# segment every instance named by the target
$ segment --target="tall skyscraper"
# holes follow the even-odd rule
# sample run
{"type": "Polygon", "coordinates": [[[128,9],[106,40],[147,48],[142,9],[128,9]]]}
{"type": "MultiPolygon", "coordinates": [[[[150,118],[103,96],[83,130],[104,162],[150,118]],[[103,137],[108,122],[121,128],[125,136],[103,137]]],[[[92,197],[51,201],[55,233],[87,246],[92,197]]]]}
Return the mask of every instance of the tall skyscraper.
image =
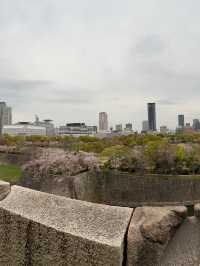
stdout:
{"type": "Polygon", "coordinates": [[[3,126],[6,125],[11,125],[12,123],[12,108],[7,106],[5,102],[0,102],[0,135],[2,134],[3,126]]]}
{"type": "Polygon", "coordinates": [[[100,112],[99,115],[99,131],[108,131],[108,116],[106,112],[100,112]]]}
{"type": "Polygon", "coordinates": [[[185,124],[185,121],[184,116],[185,115],[181,114],[179,115],[178,116],[178,127],[180,128],[184,128],[185,124]]]}
{"type": "Polygon", "coordinates": [[[198,119],[194,119],[193,122],[193,128],[195,131],[199,131],[200,129],[200,120],[198,119]]]}
{"type": "Polygon", "coordinates": [[[149,129],[150,131],[154,131],[158,130],[156,128],[156,104],[154,103],[148,103],[148,119],[149,129]]]}
{"type": "Polygon", "coordinates": [[[6,105],[3,121],[3,125],[11,125],[12,123],[12,108],[11,107],[7,107],[6,105]]]}

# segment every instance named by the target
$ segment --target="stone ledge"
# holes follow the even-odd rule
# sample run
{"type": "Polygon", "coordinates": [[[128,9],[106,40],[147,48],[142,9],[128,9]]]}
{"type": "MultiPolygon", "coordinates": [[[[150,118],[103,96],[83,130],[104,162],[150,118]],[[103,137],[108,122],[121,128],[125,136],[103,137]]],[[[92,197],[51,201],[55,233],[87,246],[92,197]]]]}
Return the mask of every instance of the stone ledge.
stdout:
{"type": "Polygon", "coordinates": [[[73,266],[81,265],[82,266],[91,265],[100,266],[104,265],[109,266],[121,266],[124,259],[124,253],[125,237],[132,214],[133,210],[129,208],[116,207],[96,204],[75,200],[36,191],[16,186],[13,186],[10,193],[4,201],[0,202],[0,265],[20,266],[28,264],[31,259],[31,265],[52,265],[56,266],[60,265],[73,266]]]}
{"type": "Polygon", "coordinates": [[[10,183],[2,181],[0,181],[0,201],[4,199],[10,192],[11,190],[10,183]]]}

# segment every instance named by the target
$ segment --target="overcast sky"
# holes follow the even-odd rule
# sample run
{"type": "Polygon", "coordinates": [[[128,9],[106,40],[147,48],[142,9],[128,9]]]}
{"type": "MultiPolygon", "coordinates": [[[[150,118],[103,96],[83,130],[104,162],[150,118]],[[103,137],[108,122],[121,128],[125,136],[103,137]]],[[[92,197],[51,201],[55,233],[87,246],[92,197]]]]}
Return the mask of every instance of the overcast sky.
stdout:
{"type": "Polygon", "coordinates": [[[84,121],[89,124],[98,124],[98,111],[108,111],[110,124],[132,122],[137,129],[141,129],[141,121],[147,119],[146,104],[149,100],[157,102],[158,124],[165,124],[172,128],[176,126],[177,113],[185,113],[186,119],[190,121],[194,118],[200,118],[200,15],[200,0],[191,0],[72,0],[0,0],[0,97],[13,107],[14,120],[33,120],[36,113],[41,119],[52,118],[57,125],[72,122],[84,121]]]}

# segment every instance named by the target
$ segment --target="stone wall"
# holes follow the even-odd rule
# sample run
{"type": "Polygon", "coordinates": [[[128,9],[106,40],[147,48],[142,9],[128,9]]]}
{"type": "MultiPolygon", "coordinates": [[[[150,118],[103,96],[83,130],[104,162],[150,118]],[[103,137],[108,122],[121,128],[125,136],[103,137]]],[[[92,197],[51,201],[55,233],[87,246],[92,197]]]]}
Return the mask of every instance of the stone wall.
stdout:
{"type": "Polygon", "coordinates": [[[134,175],[112,171],[103,171],[105,172],[93,173],[86,173],[78,177],[74,177],[74,186],[76,198],[82,200],[118,206],[134,207],[147,205],[154,206],[179,205],[191,205],[200,202],[200,176],[160,176],[154,175],[146,176],[134,175]]]}

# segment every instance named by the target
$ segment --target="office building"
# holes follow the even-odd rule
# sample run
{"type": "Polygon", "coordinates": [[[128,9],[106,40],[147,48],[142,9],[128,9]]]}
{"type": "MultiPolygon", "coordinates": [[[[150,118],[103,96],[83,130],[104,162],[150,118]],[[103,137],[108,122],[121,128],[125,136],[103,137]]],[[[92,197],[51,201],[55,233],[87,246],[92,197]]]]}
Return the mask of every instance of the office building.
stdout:
{"type": "Polygon", "coordinates": [[[200,123],[199,119],[194,119],[193,122],[193,128],[195,131],[199,131],[200,129],[200,123]]]}
{"type": "Polygon", "coordinates": [[[4,114],[3,123],[5,125],[11,125],[12,123],[12,109],[13,108],[9,107],[6,106],[4,114]]]}
{"type": "Polygon", "coordinates": [[[180,128],[184,128],[185,124],[185,119],[183,114],[179,114],[181,115],[178,115],[178,127],[180,128]]]}
{"type": "Polygon", "coordinates": [[[142,122],[142,132],[148,132],[149,130],[149,122],[150,121],[146,120],[142,122]]]}
{"type": "Polygon", "coordinates": [[[123,127],[122,124],[117,124],[115,127],[115,131],[118,132],[122,132],[123,131],[123,127]]]}
{"type": "Polygon", "coordinates": [[[36,126],[28,122],[20,122],[14,125],[4,125],[2,130],[3,134],[7,134],[13,136],[45,136],[46,134],[46,130],[44,127],[36,126]]]}
{"type": "Polygon", "coordinates": [[[127,123],[125,126],[125,127],[124,131],[131,132],[133,131],[133,127],[132,123],[127,123]]]}
{"type": "Polygon", "coordinates": [[[7,106],[5,102],[0,102],[0,134],[2,134],[3,126],[6,125],[11,125],[12,123],[12,108],[7,106]]]}
{"type": "Polygon", "coordinates": [[[148,121],[149,131],[154,131],[158,130],[156,128],[156,104],[154,103],[148,103],[148,121]]]}
{"type": "Polygon", "coordinates": [[[108,130],[108,116],[106,112],[103,112],[99,113],[99,131],[103,132],[107,132],[108,130]]]}
{"type": "Polygon", "coordinates": [[[97,127],[95,126],[88,126],[84,123],[68,123],[64,126],[60,126],[58,132],[59,135],[64,136],[73,136],[77,137],[82,136],[95,136],[97,133],[97,127]]]}

